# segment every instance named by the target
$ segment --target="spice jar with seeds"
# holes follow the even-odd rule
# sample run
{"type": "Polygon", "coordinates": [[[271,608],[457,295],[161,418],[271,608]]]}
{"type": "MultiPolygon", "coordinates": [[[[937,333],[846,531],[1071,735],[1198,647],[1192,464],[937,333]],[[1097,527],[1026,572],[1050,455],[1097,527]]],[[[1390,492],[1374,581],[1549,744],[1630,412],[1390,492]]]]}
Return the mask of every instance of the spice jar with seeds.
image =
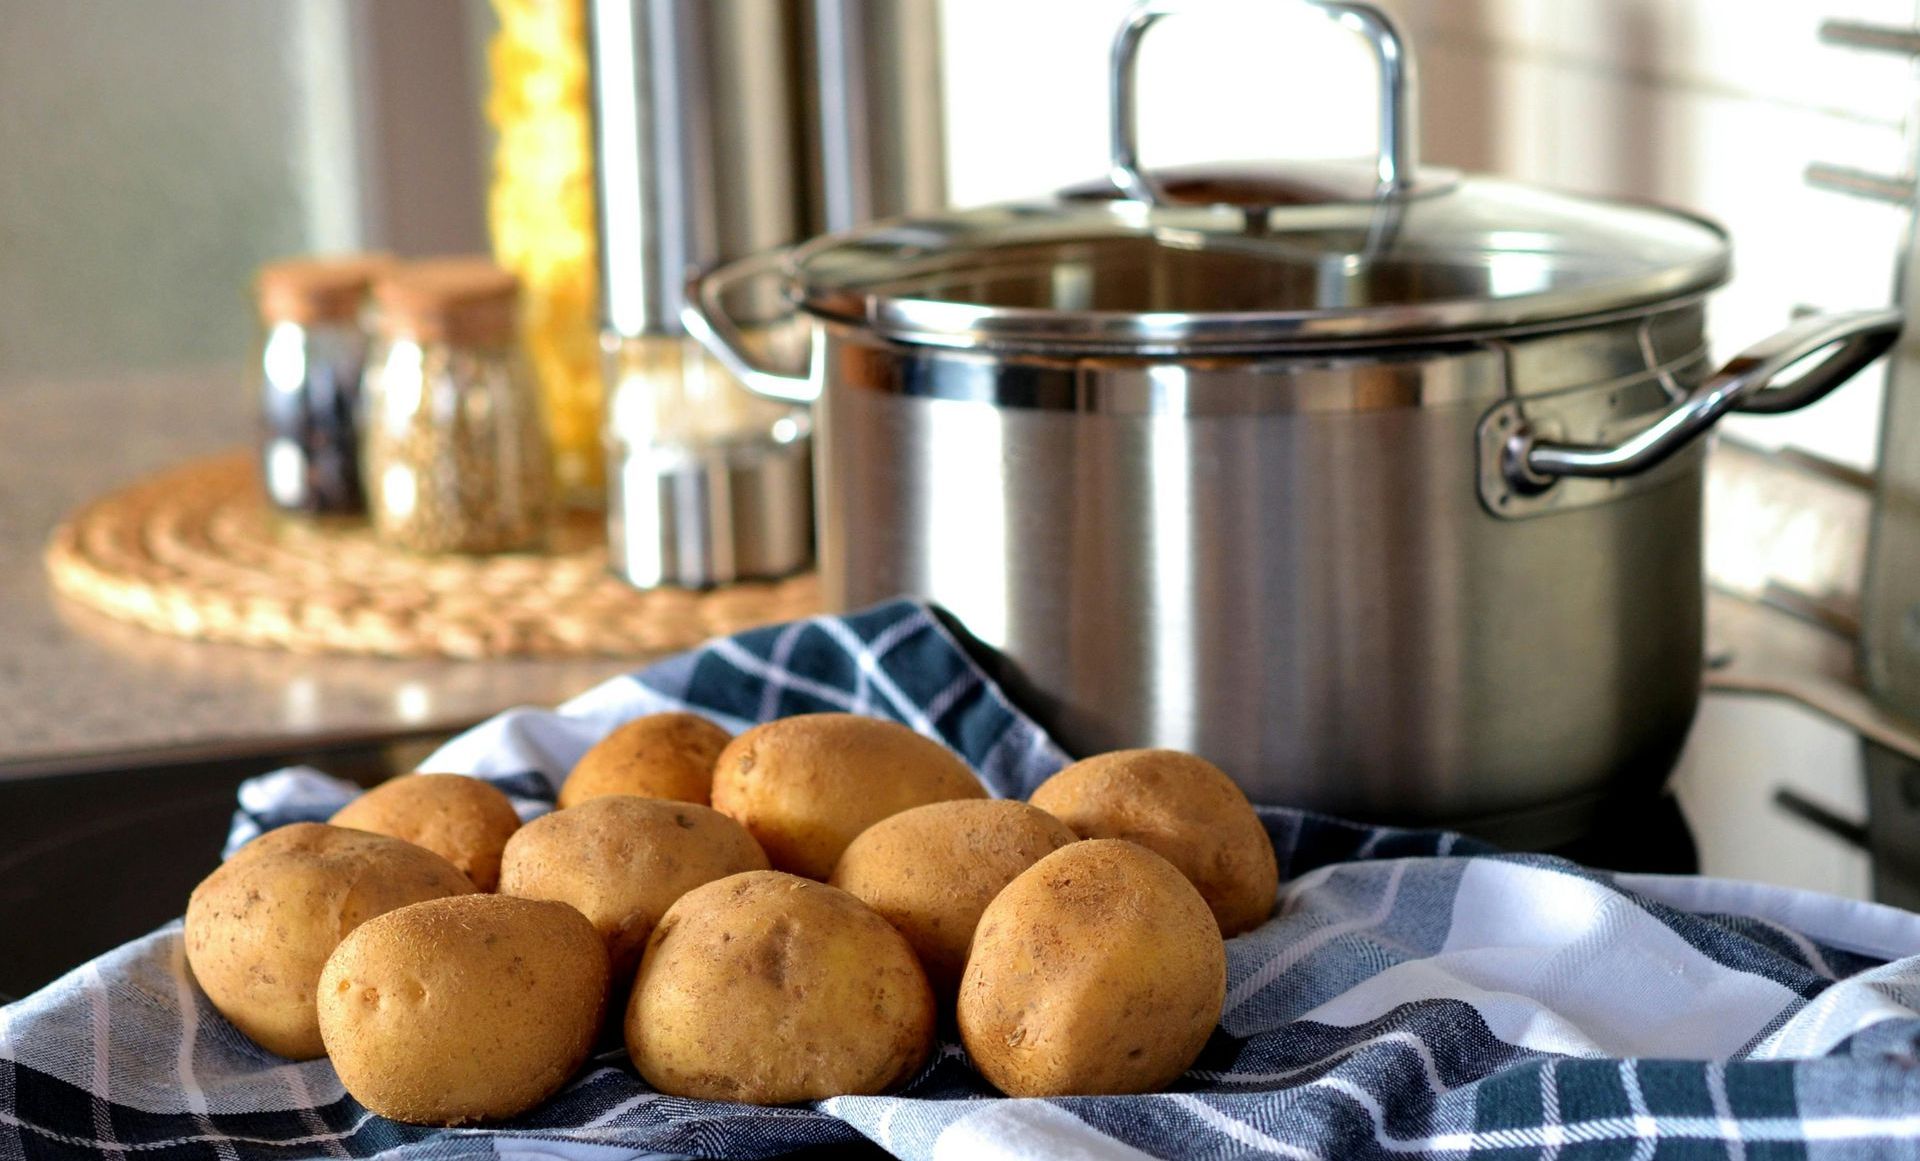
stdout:
{"type": "Polygon", "coordinates": [[[551,487],[549,449],[536,390],[516,335],[519,284],[513,275],[483,259],[441,259],[398,266],[376,281],[374,295],[380,310],[379,334],[365,376],[363,472],[374,530],[386,542],[415,551],[481,553],[537,549],[545,538],[551,487]]]}
{"type": "Polygon", "coordinates": [[[267,494],[273,505],[288,512],[356,515],[365,511],[357,431],[360,388],[368,344],[363,318],[369,285],[389,261],[383,254],[291,259],[263,266],[256,279],[257,303],[265,334],[261,352],[261,472],[267,494]]]}

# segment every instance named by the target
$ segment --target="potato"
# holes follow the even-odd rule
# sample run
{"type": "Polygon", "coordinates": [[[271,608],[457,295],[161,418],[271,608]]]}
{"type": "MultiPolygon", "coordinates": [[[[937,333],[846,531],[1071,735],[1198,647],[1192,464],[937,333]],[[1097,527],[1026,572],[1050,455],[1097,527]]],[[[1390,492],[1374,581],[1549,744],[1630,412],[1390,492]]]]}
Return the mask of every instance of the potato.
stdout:
{"type": "Polygon", "coordinates": [[[418,845],[442,856],[468,876],[479,890],[489,892],[497,887],[502,850],[509,837],[522,825],[507,795],[480,779],[456,774],[423,773],[396,777],[364,793],[333,814],[329,824],[390,836],[418,845]]]}
{"type": "Polygon", "coordinates": [[[318,1012],[326,1048],[343,1085],[363,1105],[387,1118],[419,1124],[451,1125],[510,1117],[535,1106],[559,1089],[585,1062],[601,1024],[609,980],[607,952],[590,923],[566,904],[493,895],[475,895],[404,906],[363,925],[341,943],[327,963],[318,985],[318,1012]]]}
{"type": "Polygon", "coordinates": [[[989,904],[977,929],[956,1006],[961,1038],[976,1068],[1001,1091],[1014,1097],[1143,1093],[1162,1089],[1193,1064],[1219,1019],[1226,992],[1225,944],[1202,897],[1171,863],[1143,847],[1120,840],[1093,840],[1065,846],[1035,863],[989,904]]]}
{"type": "Polygon", "coordinates": [[[341,939],[366,921],[409,903],[474,892],[471,881],[443,858],[425,849],[391,837],[314,823],[300,823],[271,830],[247,844],[195,888],[187,905],[184,933],[186,956],[193,975],[214,1006],[248,1037],[267,1050],[296,1061],[320,1057],[324,1051],[315,1006],[315,988],[327,959],[341,939]]]}
{"type": "Polygon", "coordinates": [[[995,896],[1029,866],[1053,851],[1078,839],[1071,830],[1049,814],[1019,801],[989,799],[942,802],[911,809],[881,820],[857,836],[842,855],[829,882],[862,900],[901,931],[918,955],[937,994],[949,998],[956,992],[979,917],[995,896]]]}
{"type": "Polygon", "coordinates": [[[674,712],[642,716],[621,725],[581,756],[559,791],[558,805],[565,809],[602,795],[627,795],[709,804],[714,762],[732,739],[725,729],[694,713],[674,712]]]}
{"type": "Polygon", "coordinates": [[[846,846],[866,827],[900,811],[938,801],[986,797],[984,789],[963,762],[944,746],[896,723],[849,714],[830,713],[795,716],[762,724],[736,737],[722,753],[714,771],[712,806],[741,822],[761,845],[775,868],[816,879],[827,879],[846,846]]]}
{"type": "Polygon", "coordinates": [[[1223,936],[1231,937],[1257,927],[1271,916],[1278,889],[1277,863],[1271,841],[1243,792],[1222,770],[1201,758],[1177,751],[1141,749],[1112,752],[1078,761],[1049,778],[1031,795],[1030,802],[1060,819],[1082,838],[1119,838],[1135,842],[1167,858],[1195,885],[1213,913],[1223,936]]]}
{"type": "Polygon", "coordinates": [[[669,907],[689,889],[743,871],[768,869],[768,860],[753,838],[735,821],[701,805],[626,796],[598,797],[531,822],[508,841],[501,871],[501,893],[569,903],[588,918],[608,946],[616,987],[630,984],[652,929],[669,907]]]}
{"type": "Polygon", "coordinates": [[[877,1094],[902,1084],[915,1074],[933,1046],[935,1003],[924,974],[904,938],[876,913],[839,889],[780,872],[755,870],[691,890],[668,910],[650,938],[625,1017],[626,1043],[642,1078],[663,1094],[776,1105],[843,1094],[877,1094]]]}

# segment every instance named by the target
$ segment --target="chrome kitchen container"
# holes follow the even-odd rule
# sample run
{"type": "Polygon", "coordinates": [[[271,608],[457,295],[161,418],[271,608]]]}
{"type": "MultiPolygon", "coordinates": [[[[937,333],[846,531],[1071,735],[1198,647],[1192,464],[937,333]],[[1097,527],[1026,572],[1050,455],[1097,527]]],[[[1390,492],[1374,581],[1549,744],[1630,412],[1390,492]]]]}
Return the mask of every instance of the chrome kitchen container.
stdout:
{"type": "Polygon", "coordinates": [[[1419,168],[1410,129],[1410,57],[1389,20],[1367,4],[1320,5],[1372,38],[1382,70],[1381,150],[1364,168],[1301,165],[1149,174],[1134,158],[1132,66],[1141,35],[1167,5],[1150,2],[1133,10],[1114,45],[1114,163],[1111,187],[1041,202],[899,219],[747,259],[700,280],[686,322],[757,391],[815,405],[819,560],[828,601],[847,608],[904,593],[933,599],[1004,657],[1008,687],[1075,754],[1146,744],[1196,751],[1226,768],[1255,800],[1400,822],[1462,826],[1516,844],[1551,845],[1579,834],[1604,804],[1658,789],[1696,711],[1702,658],[1701,435],[1730,410],[1783,411],[1816,400],[1890,347],[1900,327],[1891,310],[1806,318],[1716,370],[1708,361],[1703,299],[1730,274],[1726,234],[1698,217],[1419,168]],[[804,378],[749,348],[786,301],[811,328],[811,364],[804,378]]]}
{"type": "Polygon", "coordinates": [[[609,556],[614,571],[638,587],[702,587],[788,575],[808,566],[813,552],[810,420],[804,408],[752,397],[683,333],[680,321],[688,269],[945,201],[937,12],[933,0],[591,0],[588,11],[607,404],[609,556]]]}

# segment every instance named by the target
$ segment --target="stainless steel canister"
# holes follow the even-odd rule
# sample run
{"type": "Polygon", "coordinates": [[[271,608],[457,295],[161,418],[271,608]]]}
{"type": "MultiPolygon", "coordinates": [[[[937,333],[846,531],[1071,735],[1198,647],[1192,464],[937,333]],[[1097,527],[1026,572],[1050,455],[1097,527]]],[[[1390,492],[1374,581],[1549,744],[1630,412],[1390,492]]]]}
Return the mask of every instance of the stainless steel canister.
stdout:
{"type": "Polygon", "coordinates": [[[1716,369],[1708,358],[1703,300],[1728,277],[1730,246],[1717,225],[1674,211],[1579,198],[1421,167],[1409,129],[1409,51],[1383,13],[1363,3],[1322,4],[1372,36],[1384,81],[1380,156],[1364,165],[1148,173],[1132,149],[1132,63],[1142,33],[1170,5],[1158,0],[1136,7],[1115,43],[1114,178],[1105,193],[882,223],[735,263],[702,280],[687,323],[755,389],[775,398],[816,398],[821,573],[829,601],[852,607],[904,592],[933,599],[1005,659],[1001,679],[1073,753],[1148,745],[1192,750],[1221,764],[1255,799],[1377,819],[1462,826],[1514,843],[1549,845],[1583,831],[1603,804],[1656,791],[1682,744],[1697,705],[1702,655],[1701,435],[1730,410],[1789,410],[1821,397],[1894,343],[1899,316],[1878,310],[1803,320],[1716,369]],[[806,374],[750,348],[735,316],[781,296],[798,305],[812,340],[806,374]]]}
{"type": "Polygon", "coordinates": [[[946,192],[938,7],[934,0],[808,0],[802,8],[808,18],[805,52],[809,200],[807,237],[833,232],[904,213],[929,211],[945,204],[946,192]]]}
{"type": "Polygon", "coordinates": [[[937,27],[930,0],[592,0],[589,12],[608,387],[609,538],[614,568],[638,585],[702,586],[793,572],[811,560],[811,420],[805,409],[755,398],[686,338],[679,320],[685,282],[694,269],[870,219],[875,213],[932,208],[943,199],[937,27]]]}

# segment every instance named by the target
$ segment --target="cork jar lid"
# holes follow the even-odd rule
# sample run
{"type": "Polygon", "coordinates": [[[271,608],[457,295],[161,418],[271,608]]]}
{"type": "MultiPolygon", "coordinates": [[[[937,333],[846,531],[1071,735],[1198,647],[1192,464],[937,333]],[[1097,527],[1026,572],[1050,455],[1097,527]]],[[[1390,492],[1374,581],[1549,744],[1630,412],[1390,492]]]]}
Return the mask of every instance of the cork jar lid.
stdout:
{"type": "Polygon", "coordinates": [[[273,262],[261,267],[256,278],[258,306],[262,319],[268,323],[289,322],[305,325],[327,322],[349,322],[356,319],[373,281],[392,264],[392,257],[382,252],[327,256],[308,256],[273,262]]]}
{"type": "Polygon", "coordinates": [[[497,345],[511,342],[515,334],[519,281],[516,276],[482,256],[423,260],[395,266],[383,273],[373,287],[380,308],[382,329],[388,336],[426,342],[449,342],[458,344],[497,345]]]}

